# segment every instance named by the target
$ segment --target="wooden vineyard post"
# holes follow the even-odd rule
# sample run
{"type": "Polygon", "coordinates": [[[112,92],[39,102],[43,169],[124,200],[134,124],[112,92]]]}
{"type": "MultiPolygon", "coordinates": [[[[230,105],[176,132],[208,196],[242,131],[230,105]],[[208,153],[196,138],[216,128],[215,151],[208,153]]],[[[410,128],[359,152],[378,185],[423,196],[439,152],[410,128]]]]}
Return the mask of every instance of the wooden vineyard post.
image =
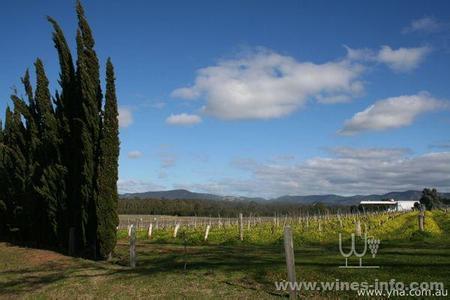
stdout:
{"type": "Polygon", "coordinates": [[[278,229],[279,226],[279,217],[277,213],[275,213],[274,219],[275,225],[278,229]]]}
{"type": "Polygon", "coordinates": [[[239,215],[239,228],[240,240],[243,241],[243,215],[241,212],[239,215]]]}
{"type": "Polygon", "coordinates": [[[204,239],[206,241],[207,241],[211,225],[208,224],[206,228],[204,239]]]}
{"type": "Polygon", "coordinates": [[[361,224],[359,219],[358,219],[355,224],[355,234],[357,237],[361,237],[361,224]]]}
{"type": "Polygon", "coordinates": [[[419,220],[418,218],[419,224],[419,229],[420,231],[424,231],[424,222],[425,216],[424,211],[422,208],[419,213],[419,220]]]}
{"type": "Polygon", "coordinates": [[[176,224],[174,229],[173,236],[175,239],[177,237],[178,229],[179,231],[180,224],[178,224],[180,223],[176,224]]]}
{"type": "Polygon", "coordinates": [[[130,228],[130,266],[131,268],[135,268],[136,266],[136,230],[134,224],[132,224],[130,228]]]}
{"type": "Polygon", "coordinates": [[[149,223],[151,224],[149,225],[147,235],[148,239],[151,239],[152,235],[153,225],[153,223],[149,223]]]}
{"type": "Polygon", "coordinates": [[[296,291],[294,287],[296,282],[295,261],[293,243],[293,239],[291,227],[287,225],[284,229],[284,244],[286,261],[288,277],[288,282],[292,283],[289,285],[292,289],[289,290],[290,297],[288,298],[292,299],[296,299],[296,291]]]}

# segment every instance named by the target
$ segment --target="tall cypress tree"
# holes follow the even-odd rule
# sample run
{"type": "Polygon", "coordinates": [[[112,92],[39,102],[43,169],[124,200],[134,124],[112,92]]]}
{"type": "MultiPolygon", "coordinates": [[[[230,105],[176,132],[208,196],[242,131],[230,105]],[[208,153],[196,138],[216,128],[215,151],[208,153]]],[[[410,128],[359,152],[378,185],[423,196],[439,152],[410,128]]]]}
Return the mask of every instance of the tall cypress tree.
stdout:
{"type": "Polygon", "coordinates": [[[37,199],[35,187],[41,175],[41,167],[40,150],[42,146],[42,142],[39,131],[39,126],[38,108],[35,101],[28,68],[21,80],[28,99],[28,105],[20,98],[16,95],[12,95],[12,99],[15,105],[15,109],[19,110],[25,120],[25,137],[27,148],[24,153],[26,157],[27,168],[29,176],[27,183],[27,195],[30,199],[29,202],[30,210],[34,213],[35,217],[29,222],[34,231],[30,238],[36,240],[38,244],[42,244],[44,242],[46,233],[43,231],[38,218],[42,217],[45,213],[41,202],[37,199]]]}
{"type": "Polygon", "coordinates": [[[21,238],[26,240],[32,237],[30,233],[32,226],[30,220],[33,220],[33,208],[29,193],[30,181],[30,177],[27,160],[27,144],[25,136],[26,130],[22,121],[22,116],[20,112],[21,106],[20,99],[12,97],[14,101],[14,109],[12,112],[8,106],[6,111],[4,140],[6,153],[4,163],[5,170],[7,175],[7,195],[6,202],[10,216],[8,219],[9,223],[9,228],[18,234],[21,238]]]}
{"type": "Polygon", "coordinates": [[[58,122],[59,133],[62,141],[60,152],[62,164],[66,167],[65,185],[66,189],[66,209],[62,215],[58,212],[59,222],[59,240],[62,245],[66,247],[69,239],[69,232],[70,228],[76,228],[75,233],[80,234],[80,223],[81,209],[79,195],[80,183],[79,152],[79,139],[77,138],[81,109],[81,104],[72,56],[72,55],[63,32],[57,21],[48,16],[48,20],[52,25],[54,30],[53,35],[53,41],[59,57],[60,73],[59,83],[61,88],[61,93],[57,93],[55,100],[55,111],[58,122]]]}
{"type": "Polygon", "coordinates": [[[81,170],[80,185],[81,219],[81,239],[83,246],[88,248],[88,255],[95,256],[97,252],[96,248],[97,242],[97,219],[96,212],[97,190],[96,183],[99,148],[99,143],[101,123],[101,106],[102,98],[100,85],[98,60],[95,52],[93,48],[95,44],[93,39],[91,30],[84,15],[84,10],[80,2],[77,2],[77,12],[79,28],[77,32],[77,78],[82,104],[79,127],[80,147],[81,152],[80,163],[81,170]]]}
{"type": "Polygon", "coordinates": [[[12,123],[12,113],[8,105],[5,112],[5,125],[2,131],[2,142],[0,145],[0,152],[2,161],[1,165],[0,174],[1,177],[0,186],[1,187],[0,192],[5,207],[4,210],[5,217],[3,220],[3,236],[9,236],[10,230],[14,225],[15,221],[15,218],[13,214],[15,207],[15,202],[13,198],[13,193],[16,188],[12,185],[13,181],[13,178],[9,172],[13,170],[9,157],[11,150],[8,145],[11,139],[10,134],[12,123]]]}
{"type": "Polygon", "coordinates": [[[56,245],[58,241],[58,214],[64,215],[66,210],[65,197],[65,186],[64,177],[66,170],[61,164],[60,146],[61,140],[59,133],[57,119],[54,112],[48,87],[49,83],[41,60],[37,59],[35,64],[36,72],[36,83],[35,102],[37,113],[37,120],[41,142],[41,147],[36,159],[39,161],[41,173],[37,182],[35,182],[35,190],[40,203],[40,207],[43,209],[41,226],[43,235],[43,243],[50,245],[56,245]]]}
{"type": "Polygon", "coordinates": [[[117,109],[113,66],[109,59],[107,65],[107,92],[104,115],[99,74],[99,63],[94,47],[95,43],[81,3],[77,2],[78,29],[77,34],[77,59],[75,68],[70,51],[63,33],[58,23],[53,18],[48,18],[54,29],[53,40],[59,56],[61,93],[57,91],[53,99],[48,89],[49,83],[41,60],[36,60],[36,91],[33,93],[28,70],[22,79],[28,104],[16,94],[11,96],[14,106],[14,111],[7,107],[4,130],[0,123],[0,228],[0,234],[18,232],[23,240],[35,241],[40,246],[58,246],[62,249],[67,249],[70,228],[76,227],[76,252],[86,257],[105,258],[112,250],[116,244],[115,229],[118,223],[117,210],[117,163],[119,152],[117,109]]]}
{"type": "Polygon", "coordinates": [[[97,243],[98,257],[105,258],[109,256],[114,248],[116,243],[116,228],[119,222],[117,213],[118,197],[117,187],[118,173],[118,165],[119,149],[120,145],[119,138],[118,111],[116,94],[114,69],[110,59],[108,58],[106,68],[106,85],[105,104],[103,126],[101,134],[98,178],[97,219],[97,243]]]}
{"type": "Polygon", "coordinates": [[[5,186],[7,174],[5,173],[3,161],[4,159],[4,153],[5,149],[3,141],[3,128],[2,121],[0,118],[0,237],[4,236],[6,235],[7,213],[7,209],[5,197],[6,186],[5,186]]]}

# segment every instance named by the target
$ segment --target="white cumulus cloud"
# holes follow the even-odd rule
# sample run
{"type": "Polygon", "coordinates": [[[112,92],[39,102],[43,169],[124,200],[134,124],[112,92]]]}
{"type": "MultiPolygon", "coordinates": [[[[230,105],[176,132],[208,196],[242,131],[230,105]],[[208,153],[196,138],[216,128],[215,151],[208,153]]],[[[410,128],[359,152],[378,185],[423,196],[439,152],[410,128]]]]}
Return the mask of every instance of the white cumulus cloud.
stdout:
{"type": "Polygon", "coordinates": [[[119,117],[118,115],[119,122],[119,126],[123,128],[125,128],[129,126],[133,123],[133,118],[132,111],[130,108],[126,107],[119,107],[118,109],[119,117]]]}
{"type": "Polygon", "coordinates": [[[391,69],[397,72],[408,72],[418,67],[423,62],[425,58],[432,50],[429,46],[405,48],[403,47],[396,49],[394,49],[387,45],[383,46],[377,51],[367,48],[355,49],[345,46],[347,53],[346,58],[350,61],[370,62],[375,63],[381,63],[386,65],[391,69]]]}
{"type": "Polygon", "coordinates": [[[426,33],[431,33],[436,32],[442,29],[443,25],[443,24],[436,19],[432,17],[422,17],[424,18],[417,19],[412,21],[410,25],[406,27],[401,31],[404,33],[411,33],[415,32],[426,33]]]}
{"type": "Polygon", "coordinates": [[[166,123],[172,125],[192,125],[197,124],[201,122],[201,118],[197,115],[183,113],[181,114],[173,114],[169,116],[166,120],[166,123]]]}
{"type": "Polygon", "coordinates": [[[150,181],[137,179],[119,179],[118,182],[118,189],[119,193],[123,194],[124,193],[134,193],[152,191],[165,190],[165,187],[161,185],[156,184],[150,181]]]}
{"type": "Polygon", "coordinates": [[[376,101],[373,105],[362,111],[357,113],[350,119],[346,121],[343,128],[339,133],[345,135],[351,135],[366,131],[378,131],[395,128],[403,127],[412,124],[416,117],[424,113],[448,107],[446,102],[433,98],[429,93],[424,92],[414,95],[404,95],[376,101]]]}
{"type": "Polygon", "coordinates": [[[379,51],[377,59],[380,62],[387,64],[392,70],[400,72],[405,72],[410,71],[414,69],[423,61],[427,54],[431,53],[431,48],[426,46],[422,47],[412,48],[403,48],[393,49],[388,46],[382,46],[381,50],[379,51]]]}
{"type": "Polygon", "coordinates": [[[127,158],[133,159],[137,159],[143,156],[143,153],[140,151],[135,150],[133,151],[128,152],[127,156],[129,157],[127,158]]]}
{"type": "Polygon", "coordinates": [[[360,77],[364,67],[348,60],[334,61],[318,64],[310,62],[300,62],[290,56],[282,55],[266,49],[258,49],[249,54],[221,61],[217,65],[211,66],[198,70],[195,82],[192,86],[179,88],[172,92],[173,97],[188,99],[204,99],[206,103],[202,110],[207,114],[223,119],[266,119],[282,117],[289,114],[305,105],[308,99],[315,98],[321,102],[328,103],[345,102],[354,97],[360,95],[363,89],[363,85],[360,77]]]}

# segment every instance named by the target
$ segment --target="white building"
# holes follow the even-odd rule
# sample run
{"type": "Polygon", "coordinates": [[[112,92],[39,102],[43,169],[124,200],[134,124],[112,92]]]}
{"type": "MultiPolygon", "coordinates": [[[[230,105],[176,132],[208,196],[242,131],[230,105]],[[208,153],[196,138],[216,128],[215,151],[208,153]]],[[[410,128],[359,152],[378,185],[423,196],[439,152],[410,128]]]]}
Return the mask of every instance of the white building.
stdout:
{"type": "Polygon", "coordinates": [[[397,202],[397,211],[402,211],[411,210],[413,209],[415,204],[418,203],[420,204],[420,201],[408,200],[400,200],[398,201],[397,202]]]}
{"type": "Polygon", "coordinates": [[[413,209],[415,204],[416,203],[420,203],[420,201],[414,200],[399,200],[397,201],[393,199],[388,199],[390,200],[368,201],[361,201],[360,204],[361,205],[368,208],[371,207],[376,207],[385,208],[390,211],[408,211],[413,209]]]}

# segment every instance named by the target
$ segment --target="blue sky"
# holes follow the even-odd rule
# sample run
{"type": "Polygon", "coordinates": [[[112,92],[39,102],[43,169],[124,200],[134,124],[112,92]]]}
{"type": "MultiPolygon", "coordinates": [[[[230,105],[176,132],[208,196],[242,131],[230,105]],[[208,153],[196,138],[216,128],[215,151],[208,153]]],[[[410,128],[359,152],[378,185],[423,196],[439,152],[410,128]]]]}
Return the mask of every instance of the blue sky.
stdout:
{"type": "MultiPolygon", "coordinates": [[[[117,87],[121,116],[120,192],[128,192],[179,188],[222,194],[272,197],[288,194],[363,194],[430,187],[450,192],[450,84],[450,3],[445,1],[123,1],[83,1],[96,41],[96,49],[102,63],[110,56],[116,68],[117,87]]],[[[31,68],[36,56],[43,59],[53,89],[57,88],[58,68],[57,57],[51,41],[51,29],[44,17],[49,14],[59,20],[73,48],[76,22],[72,1],[18,1],[3,2],[0,12],[0,34],[4,42],[0,48],[0,110],[4,112],[13,86],[20,87],[20,78],[27,67],[31,68]]]]}

